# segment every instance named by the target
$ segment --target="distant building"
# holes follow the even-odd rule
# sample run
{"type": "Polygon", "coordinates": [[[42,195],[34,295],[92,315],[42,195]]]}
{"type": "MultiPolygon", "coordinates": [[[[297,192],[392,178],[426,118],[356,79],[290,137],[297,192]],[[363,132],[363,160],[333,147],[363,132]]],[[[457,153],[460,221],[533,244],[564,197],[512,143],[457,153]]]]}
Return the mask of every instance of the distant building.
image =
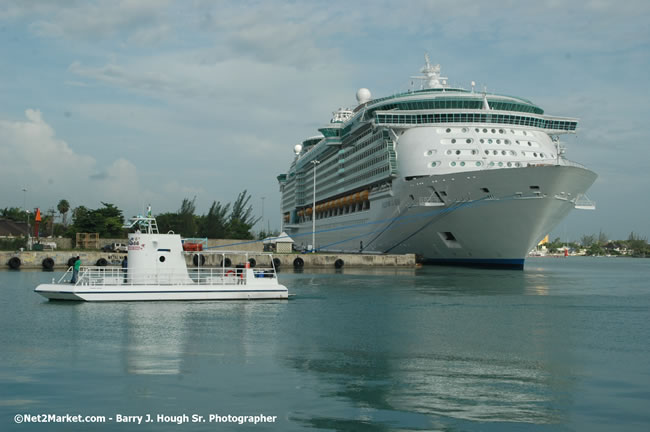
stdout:
{"type": "Polygon", "coordinates": [[[265,250],[270,250],[274,251],[278,253],[292,253],[292,246],[294,242],[286,233],[287,232],[283,232],[277,237],[269,237],[263,240],[265,246],[265,250]]]}
{"type": "Polygon", "coordinates": [[[0,237],[6,238],[9,237],[23,237],[27,235],[29,229],[26,222],[17,222],[12,220],[0,218],[0,237]]]}

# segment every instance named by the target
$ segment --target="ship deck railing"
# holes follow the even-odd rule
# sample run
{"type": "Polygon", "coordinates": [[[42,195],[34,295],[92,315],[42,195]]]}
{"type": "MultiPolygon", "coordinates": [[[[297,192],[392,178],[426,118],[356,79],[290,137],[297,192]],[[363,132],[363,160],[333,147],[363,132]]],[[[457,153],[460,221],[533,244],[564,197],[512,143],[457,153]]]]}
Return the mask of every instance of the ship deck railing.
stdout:
{"type": "MultiPolygon", "coordinates": [[[[142,286],[165,285],[173,286],[184,285],[212,286],[217,285],[244,285],[248,284],[246,267],[206,267],[182,269],[164,272],[154,269],[126,269],[116,266],[82,266],[79,271],[77,281],[75,285],[95,287],[120,285],[125,286],[142,286]]],[[[265,278],[278,279],[274,267],[256,267],[251,269],[255,278],[265,278]]],[[[71,282],[74,268],[70,267],[56,283],[62,284],[71,282]]]]}

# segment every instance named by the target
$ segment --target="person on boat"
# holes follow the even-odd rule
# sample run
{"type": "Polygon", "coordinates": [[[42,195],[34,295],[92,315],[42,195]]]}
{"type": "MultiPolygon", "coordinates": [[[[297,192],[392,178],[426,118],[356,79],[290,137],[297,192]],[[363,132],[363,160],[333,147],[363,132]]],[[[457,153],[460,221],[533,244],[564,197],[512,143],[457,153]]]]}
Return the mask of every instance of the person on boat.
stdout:
{"type": "Polygon", "coordinates": [[[80,256],[77,256],[73,266],[73,274],[72,276],[71,283],[76,283],[78,280],[78,275],[81,264],[80,256]]]}
{"type": "Polygon", "coordinates": [[[122,271],[124,275],[124,283],[127,283],[127,279],[128,265],[127,256],[125,256],[121,263],[122,269],[122,271]]]}

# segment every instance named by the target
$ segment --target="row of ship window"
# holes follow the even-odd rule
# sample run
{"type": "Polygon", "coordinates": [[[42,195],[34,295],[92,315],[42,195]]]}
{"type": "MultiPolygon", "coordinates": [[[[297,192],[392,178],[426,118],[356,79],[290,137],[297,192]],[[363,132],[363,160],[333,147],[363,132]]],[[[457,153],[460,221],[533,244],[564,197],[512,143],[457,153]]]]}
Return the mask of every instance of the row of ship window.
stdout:
{"type": "MultiPolygon", "coordinates": [[[[366,200],[366,201],[357,204],[347,205],[337,209],[328,210],[323,212],[317,212],[316,218],[317,220],[332,217],[358,212],[370,210],[370,201],[366,200]]],[[[298,217],[298,223],[302,223],[312,220],[313,215],[304,215],[304,214],[298,217]]]]}
{"type": "MultiPolygon", "coordinates": [[[[482,138],[478,141],[483,144],[487,143],[488,144],[495,144],[493,143],[500,144],[510,145],[513,143],[508,139],[503,140],[499,139],[494,139],[490,138],[486,140],[482,138]]],[[[515,140],[515,144],[520,145],[527,145],[531,147],[537,144],[530,141],[525,141],[515,140]]],[[[465,139],[465,143],[470,144],[475,141],[471,138],[465,139]]],[[[455,144],[459,141],[456,138],[451,139],[451,144],[455,144]]]]}
{"type": "Polygon", "coordinates": [[[424,124],[447,123],[490,123],[507,124],[536,127],[544,129],[575,131],[577,126],[577,122],[571,121],[548,120],[546,119],[514,115],[489,114],[469,113],[448,113],[426,114],[401,114],[375,113],[375,122],[378,124],[424,124]]]}
{"type": "MultiPolygon", "coordinates": [[[[499,153],[502,155],[508,155],[516,156],[518,152],[511,150],[508,151],[504,150],[499,151],[497,150],[483,150],[486,155],[494,154],[492,155],[498,155],[499,153]]],[[[463,152],[460,150],[451,151],[453,150],[447,150],[446,153],[448,155],[457,154],[455,155],[459,155],[463,152]]],[[[544,158],[546,154],[542,153],[532,152],[533,156],[536,157],[544,158]]],[[[478,150],[472,149],[470,154],[474,155],[478,154],[478,150]]],[[[520,155],[525,156],[531,152],[526,152],[522,151],[520,155]]],[[[426,155],[431,155],[433,154],[430,150],[426,155]]]]}
{"type": "MultiPolygon", "coordinates": [[[[495,128],[487,129],[489,128],[479,128],[477,127],[473,129],[477,133],[481,132],[486,133],[490,132],[494,134],[498,133],[501,134],[505,134],[508,132],[502,128],[497,129],[495,128]]],[[[470,132],[468,127],[464,127],[460,130],[464,133],[470,132]]],[[[446,128],[445,131],[447,133],[452,133],[454,129],[450,128],[446,128]]],[[[510,134],[517,134],[514,129],[510,129],[510,134]]],[[[520,132],[527,137],[528,133],[524,130],[520,132]]]]}
{"type": "MultiPolygon", "coordinates": [[[[526,165],[526,163],[518,162],[506,162],[500,161],[496,162],[491,160],[487,165],[491,167],[497,166],[502,167],[506,166],[509,167],[521,167],[526,165]]],[[[473,164],[478,167],[483,166],[485,162],[481,161],[453,161],[449,163],[449,166],[454,167],[458,166],[462,167],[469,166],[473,164]]],[[[435,168],[440,166],[443,164],[439,161],[434,161],[429,164],[430,167],[435,168]]]]}
{"type": "MultiPolygon", "coordinates": [[[[395,109],[404,110],[421,110],[444,109],[482,109],[484,103],[482,98],[471,99],[465,98],[437,98],[433,100],[413,101],[403,101],[384,104],[370,109],[368,115],[376,110],[381,110],[386,111],[395,109]]],[[[512,102],[488,100],[489,105],[492,110],[527,112],[543,115],[544,111],[541,108],[531,105],[512,102]]]]}

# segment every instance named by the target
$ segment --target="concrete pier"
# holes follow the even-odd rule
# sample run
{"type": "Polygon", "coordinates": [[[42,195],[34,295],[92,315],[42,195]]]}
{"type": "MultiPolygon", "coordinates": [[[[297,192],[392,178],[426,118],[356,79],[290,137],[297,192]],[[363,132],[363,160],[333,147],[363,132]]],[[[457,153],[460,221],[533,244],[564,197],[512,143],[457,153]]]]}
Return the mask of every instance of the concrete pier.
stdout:
{"type": "MultiPolygon", "coordinates": [[[[415,254],[393,255],[317,253],[315,254],[274,254],[273,256],[281,269],[302,268],[387,267],[413,267],[417,264],[415,254]]],[[[19,269],[43,269],[45,260],[50,257],[54,262],[53,268],[59,270],[69,268],[68,261],[73,257],[80,256],[83,266],[90,266],[98,265],[101,259],[106,260],[107,265],[119,266],[126,255],[125,253],[109,253],[97,251],[34,251],[12,252],[0,251],[0,269],[10,269],[9,261],[14,257],[20,260],[19,269]]],[[[221,256],[208,254],[203,265],[209,267],[221,266],[221,256]]],[[[245,259],[244,255],[229,255],[232,266],[244,263],[245,259]]],[[[186,255],[186,261],[189,268],[194,266],[193,255],[186,255]]]]}

